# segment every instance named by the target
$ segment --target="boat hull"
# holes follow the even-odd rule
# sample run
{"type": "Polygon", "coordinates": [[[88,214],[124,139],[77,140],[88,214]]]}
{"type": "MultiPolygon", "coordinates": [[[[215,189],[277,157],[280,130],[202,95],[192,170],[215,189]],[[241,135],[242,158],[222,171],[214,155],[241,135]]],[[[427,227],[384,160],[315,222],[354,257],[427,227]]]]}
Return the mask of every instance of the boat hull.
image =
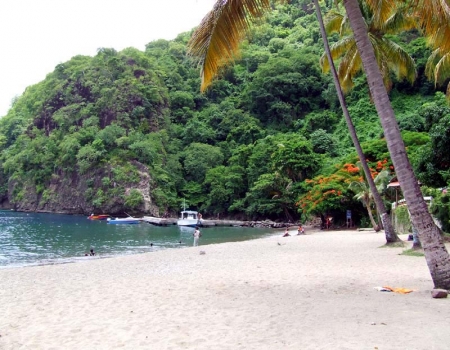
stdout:
{"type": "Polygon", "coordinates": [[[138,219],[123,218],[125,219],[116,218],[118,219],[108,219],[107,222],[109,224],[139,224],[140,222],[140,220],[138,219]]]}
{"type": "Polygon", "coordinates": [[[185,226],[194,227],[200,225],[199,221],[196,219],[180,219],[178,220],[177,221],[177,225],[180,226],[185,226]]]}

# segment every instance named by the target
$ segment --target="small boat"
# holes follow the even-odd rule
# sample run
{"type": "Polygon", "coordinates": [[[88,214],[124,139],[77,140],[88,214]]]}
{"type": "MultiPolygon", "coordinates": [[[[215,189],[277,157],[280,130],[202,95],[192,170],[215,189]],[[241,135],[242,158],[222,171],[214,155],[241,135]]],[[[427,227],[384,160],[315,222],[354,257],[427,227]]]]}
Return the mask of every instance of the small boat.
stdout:
{"type": "Polygon", "coordinates": [[[190,226],[192,227],[196,226],[201,225],[201,220],[197,211],[185,210],[184,209],[181,213],[180,217],[177,221],[177,225],[180,226],[190,226]]]}
{"type": "Polygon", "coordinates": [[[125,218],[108,218],[107,221],[108,224],[139,224],[141,221],[142,220],[138,218],[129,217],[125,218]]]}
{"type": "Polygon", "coordinates": [[[107,214],[102,214],[96,215],[92,214],[87,218],[90,220],[105,220],[109,218],[111,216],[107,214]]]}

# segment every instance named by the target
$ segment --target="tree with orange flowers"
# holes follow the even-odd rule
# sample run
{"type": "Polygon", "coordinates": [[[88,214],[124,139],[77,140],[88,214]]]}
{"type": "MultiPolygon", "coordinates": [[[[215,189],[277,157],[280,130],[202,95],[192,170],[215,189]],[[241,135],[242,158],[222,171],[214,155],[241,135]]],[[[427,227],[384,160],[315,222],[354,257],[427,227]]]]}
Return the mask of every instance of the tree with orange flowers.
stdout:
{"type": "Polygon", "coordinates": [[[358,181],[360,177],[359,169],[354,164],[345,164],[334,173],[328,176],[322,175],[317,176],[312,179],[305,180],[304,185],[305,194],[300,197],[297,202],[299,209],[305,216],[312,215],[319,215],[323,221],[329,211],[340,210],[353,201],[353,194],[349,188],[349,184],[353,181],[358,181]]]}

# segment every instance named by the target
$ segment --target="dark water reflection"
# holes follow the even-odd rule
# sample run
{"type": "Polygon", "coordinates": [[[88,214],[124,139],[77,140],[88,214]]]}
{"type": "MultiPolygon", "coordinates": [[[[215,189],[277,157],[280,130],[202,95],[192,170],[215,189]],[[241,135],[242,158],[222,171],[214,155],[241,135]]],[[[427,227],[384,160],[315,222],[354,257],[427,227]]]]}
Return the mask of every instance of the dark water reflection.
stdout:
{"type": "MultiPolygon", "coordinates": [[[[159,227],[144,223],[136,225],[111,225],[103,221],[92,221],[83,216],[59,215],[31,213],[22,213],[10,211],[0,211],[0,268],[5,267],[69,262],[86,259],[84,255],[90,248],[94,248],[98,257],[105,257],[154,251],[159,249],[176,248],[191,246],[193,229],[175,226],[165,227],[159,227]]],[[[248,240],[270,235],[273,229],[261,229],[230,227],[214,227],[202,229],[201,245],[248,240]]]]}

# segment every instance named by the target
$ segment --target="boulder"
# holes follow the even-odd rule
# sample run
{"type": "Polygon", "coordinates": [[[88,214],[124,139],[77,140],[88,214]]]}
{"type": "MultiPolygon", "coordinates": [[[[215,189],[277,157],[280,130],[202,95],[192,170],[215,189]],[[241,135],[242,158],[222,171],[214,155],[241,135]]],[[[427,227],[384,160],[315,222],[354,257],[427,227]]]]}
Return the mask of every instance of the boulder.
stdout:
{"type": "Polygon", "coordinates": [[[433,289],[431,292],[432,297],[435,298],[447,298],[448,293],[449,292],[443,289],[433,289]]]}

